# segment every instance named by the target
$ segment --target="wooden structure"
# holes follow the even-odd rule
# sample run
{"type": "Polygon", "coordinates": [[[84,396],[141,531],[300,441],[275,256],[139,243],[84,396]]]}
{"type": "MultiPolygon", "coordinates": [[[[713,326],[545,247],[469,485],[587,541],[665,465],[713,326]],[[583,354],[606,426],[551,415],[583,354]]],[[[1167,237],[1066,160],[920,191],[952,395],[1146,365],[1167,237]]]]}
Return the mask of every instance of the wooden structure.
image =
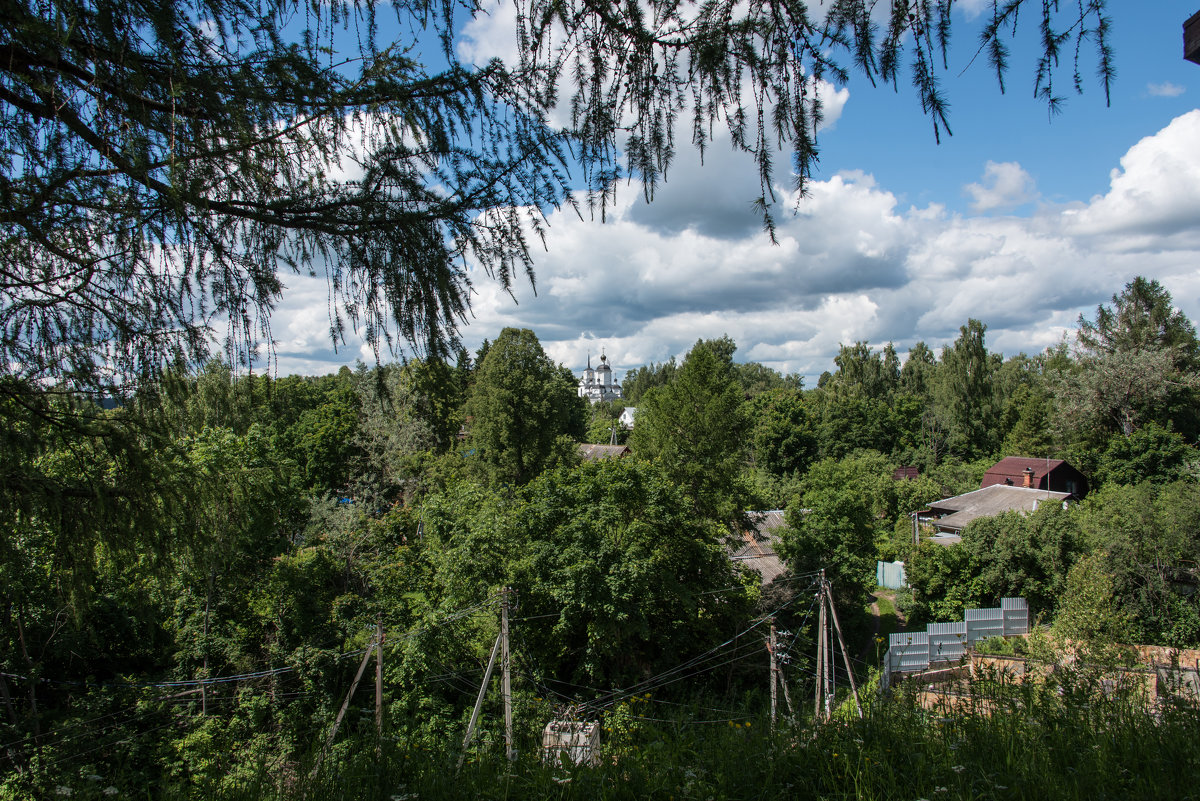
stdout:
{"type": "Polygon", "coordinates": [[[1200,12],[1197,12],[1188,19],[1184,24],[1184,58],[1195,63],[1200,64],[1200,12]]]}
{"type": "Polygon", "coordinates": [[[1054,492],[1067,493],[1081,500],[1088,492],[1087,478],[1079,471],[1061,459],[1014,457],[1006,457],[987,470],[981,483],[981,488],[998,485],[1044,490],[1054,492]]]}
{"type": "Polygon", "coordinates": [[[543,729],[542,744],[542,761],[547,764],[561,765],[566,761],[576,765],[584,764],[595,766],[599,764],[600,726],[598,721],[553,720],[543,729]]]}

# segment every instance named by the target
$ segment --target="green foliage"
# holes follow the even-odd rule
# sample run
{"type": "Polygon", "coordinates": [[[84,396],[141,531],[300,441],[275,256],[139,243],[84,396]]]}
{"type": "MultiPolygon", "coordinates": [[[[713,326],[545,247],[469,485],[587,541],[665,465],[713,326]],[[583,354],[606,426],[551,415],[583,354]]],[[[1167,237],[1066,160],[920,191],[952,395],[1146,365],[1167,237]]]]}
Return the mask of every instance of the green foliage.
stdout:
{"type": "Polygon", "coordinates": [[[534,628],[524,637],[539,668],[547,676],[589,687],[622,686],[672,665],[722,639],[747,611],[748,590],[730,591],[741,584],[724,548],[724,529],[712,521],[694,518],[687,500],[660,469],[642,460],[625,459],[586,463],[576,469],[548,472],[529,485],[510,525],[522,537],[520,550],[512,553],[506,571],[521,600],[524,616],[551,616],[553,623],[534,628]]]}
{"type": "Polygon", "coordinates": [[[578,397],[574,383],[558,369],[544,352],[535,334],[527,329],[505,328],[492,344],[479,365],[466,409],[469,422],[470,445],[476,449],[478,458],[490,468],[494,481],[503,484],[523,484],[533,479],[550,460],[560,435],[583,436],[584,401],[578,397]]]}
{"type": "Polygon", "coordinates": [[[809,406],[803,394],[797,390],[773,389],[756,396],[749,405],[751,447],[755,466],[775,476],[802,474],[816,454],[817,438],[809,406]]]}
{"type": "Polygon", "coordinates": [[[1001,426],[1006,433],[1001,449],[1004,456],[1042,456],[1052,452],[1051,419],[1053,412],[1050,396],[1041,386],[1021,385],[1005,402],[1001,426]]]}
{"type": "Polygon", "coordinates": [[[1080,315],[1077,337],[1078,358],[1075,368],[1058,381],[1055,388],[1061,407],[1075,410],[1066,433],[1089,444],[1114,432],[1130,436],[1137,428],[1152,422],[1164,428],[1175,428],[1194,440],[1200,433],[1200,416],[1196,404],[1200,381],[1195,369],[1200,362],[1200,344],[1191,321],[1171,306],[1170,294],[1155,281],[1137,277],[1112,299],[1113,307],[1099,305],[1094,323],[1080,315]]]}
{"type": "Polygon", "coordinates": [[[1127,642],[1131,632],[1128,612],[1115,605],[1115,581],[1107,571],[1106,560],[1102,553],[1091,553],[1080,559],[1069,571],[1060,611],[1054,621],[1055,631],[1063,636],[1082,643],[1105,642],[1127,642]]]}
{"type": "Polygon", "coordinates": [[[1188,445],[1180,434],[1164,429],[1153,423],[1149,423],[1128,435],[1114,434],[1109,439],[1107,448],[1100,455],[1094,479],[1097,484],[1136,484],[1146,481],[1170,482],[1185,476],[1190,463],[1200,455],[1195,448],[1188,445]]]}
{"type": "Polygon", "coordinates": [[[912,589],[912,607],[907,611],[911,619],[945,622],[961,619],[964,609],[981,607],[981,598],[987,590],[981,586],[976,574],[978,567],[972,560],[972,553],[965,548],[953,545],[949,546],[923,541],[905,564],[906,577],[912,589]]]}
{"type": "Polygon", "coordinates": [[[977,653],[1004,655],[1022,655],[1026,653],[1027,649],[1025,638],[1019,637],[1013,637],[993,636],[978,641],[972,647],[977,653]]]}
{"type": "Polygon", "coordinates": [[[788,506],[786,517],[787,527],[782,534],[778,551],[795,574],[824,569],[832,585],[843,620],[860,608],[875,585],[876,533],[869,500],[855,487],[831,487],[821,486],[805,490],[802,496],[788,506]]]}
{"type": "Polygon", "coordinates": [[[1067,573],[1083,551],[1073,513],[1049,502],[1028,516],[1011,512],[972,521],[963,532],[961,543],[947,546],[924,542],[906,564],[906,573],[916,599],[917,613],[937,622],[960,618],[965,608],[998,606],[1002,597],[1024,597],[1029,604],[1032,613],[1053,616],[1066,589],[1067,573]]]}
{"type": "Polygon", "coordinates": [[[752,399],[763,393],[781,390],[801,391],[803,382],[802,377],[796,374],[782,375],[778,372],[757,362],[746,362],[733,365],[734,372],[746,397],[752,399]]]}
{"type": "Polygon", "coordinates": [[[625,403],[631,406],[637,406],[641,399],[650,389],[668,384],[672,381],[678,369],[674,356],[669,361],[642,366],[635,370],[627,372],[622,383],[622,394],[625,403]]]}
{"type": "Polygon", "coordinates": [[[744,460],[744,436],[747,426],[741,394],[728,366],[704,344],[698,344],[688,355],[673,381],[646,394],[638,406],[637,422],[630,438],[630,446],[636,455],[658,462],[672,481],[684,489],[698,515],[714,520],[732,521],[745,509],[744,499],[749,495],[740,478],[744,460]]]}
{"type": "Polygon", "coordinates": [[[972,319],[960,329],[960,335],[951,346],[943,350],[935,391],[948,428],[946,447],[949,453],[969,460],[993,454],[998,443],[996,439],[997,408],[992,378],[997,366],[996,361],[986,348],[984,340],[987,326],[978,320],[972,319]]]}
{"type": "Polygon", "coordinates": [[[587,432],[584,441],[595,444],[610,444],[615,434],[617,444],[625,444],[629,435],[629,431],[620,425],[619,420],[621,414],[625,407],[617,402],[602,401],[590,404],[587,432]]]}
{"type": "Polygon", "coordinates": [[[1200,502],[1192,482],[1177,482],[1159,487],[1146,483],[1135,486],[1109,484],[1093,494],[1080,506],[1080,530],[1091,551],[1102,559],[1103,571],[1111,577],[1116,610],[1130,621],[1129,634],[1136,642],[1181,647],[1200,646],[1200,599],[1195,590],[1198,581],[1190,564],[1200,547],[1200,502]]]}

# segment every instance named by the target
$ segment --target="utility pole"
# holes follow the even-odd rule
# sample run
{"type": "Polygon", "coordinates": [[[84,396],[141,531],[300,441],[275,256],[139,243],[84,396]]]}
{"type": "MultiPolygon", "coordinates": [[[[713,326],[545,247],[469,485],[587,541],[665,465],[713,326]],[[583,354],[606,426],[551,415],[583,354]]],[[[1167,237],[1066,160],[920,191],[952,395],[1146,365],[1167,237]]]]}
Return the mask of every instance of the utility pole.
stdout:
{"type": "Polygon", "coordinates": [[[794,709],[788,688],[787,682],[784,677],[782,671],[782,667],[779,670],[779,682],[782,689],[786,705],[788,709],[789,718],[794,724],[795,716],[795,709],[794,709]]]}
{"type": "Polygon", "coordinates": [[[376,664],[375,711],[375,720],[377,732],[377,742],[376,751],[378,757],[382,736],[382,692],[383,684],[382,661],[383,656],[382,649],[384,634],[382,623],[382,614],[377,615],[376,650],[376,664]]]}
{"type": "MultiPolygon", "coordinates": [[[[833,644],[832,629],[830,622],[832,605],[828,600],[829,596],[826,592],[826,601],[823,619],[824,623],[823,632],[825,664],[824,668],[824,719],[829,720],[832,716],[836,677],[834,673],[833,644]]],[[[823,588],[828,588],[828,583],[824,577],[824,571],[822,577],[823,588]]]]}
{"type": "Polygon", "coordinates": [[[825,591],[832,613],[832,617],[838,640],[854,698],[858,715],[861,719],[863,715],[854,677],[853,671],[849,662],[845,645],[840,626],[833,603],[832,593],[829,585],[825,583],[825,591]]]}
{"type": "Polygon", "coordinates": [[[511,684],[509,633],[509,623],[508,616],[510,604],[511,589],[506,587],[502,592],[501,601],[501,626],[500,633],[502,654],[501,658],[502,680],[502,689],[504,708],[506,756],[509,761],[515,760],[516,754],[514,747],[511,684]]]}
{"type": "Polygon", "coordinates": [[[350,688],[337,715],[329,733],[325,744],[309,776],[314,778],[319,770],[326,752],[332,743],[348,708],[350,702],[365,671],[367,665],[377,644],[373,642],[372,646],[368,647],[350,688]]]}
{"type": "Polygon", "coordinates": [[[466,755],[466,750],[471,743],[486,691],[490,680],[501,643],[502,636],[498,635],[495,641],[476,701],[462,745],[463,750],[457,765],[460,770],[466,755]]]}
{"type": "MultiPolygon", "coordinates": [[[[822,590],[819,594],[819,609],[816,665],[817,664],[814,704],[814,717],[817,721],[822,719],[822,707],[821,700],[824,690],[825,679],[824,675],[825,657],[825,619],[826,615],[825,604],[825,596],[822,590]]],[[[824,571],[821,571],[821,585],[823,591],[824,579],[824,571]]]]}
{"type": "Polygon", "coordinates": [[[769,656],[770,688],[771,712],[770,718],[772,728],[774,728],[776,722],[777,688],[776,631],[773,617],[771,619],[769,638],[767,648],[769,656]]]}

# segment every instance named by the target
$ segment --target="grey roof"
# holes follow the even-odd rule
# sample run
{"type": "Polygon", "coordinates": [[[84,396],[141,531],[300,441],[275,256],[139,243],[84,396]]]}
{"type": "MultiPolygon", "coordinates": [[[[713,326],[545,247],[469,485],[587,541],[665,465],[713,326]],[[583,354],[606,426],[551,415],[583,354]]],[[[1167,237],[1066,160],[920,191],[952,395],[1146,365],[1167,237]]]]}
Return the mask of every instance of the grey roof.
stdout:
{"type": "Polygon", "coordinates": [[[758,572],[764,586],[786,571],[786,567],[775,551],[774,546],[776,532],[785,525],[783,509],[770,511],[757,511],[746,513],[753,526],[752,530],[742,532],[743,543],[730,555],[732,560],[758,572]]]}
{"type": "Polygon", "coordinates": [[[629,447],[625,445],[591,444],[580,444],[578,447],[581,458],[586,461],[597,461],[606,459],[619,458],[627,455],[631,453],[629,447]]]}
{"type": "Polygon", "coordinates": [[[1009,486],[998,484],[953,497],[933,502],[927,506],[935,514],[943,516],[933,522],[938,529],[960,531],[970,522],[981,517],[991,517],[1010,510],[1028,514],[1042,502],[1060,503],[1071,497],[1068,493],[1009,486]]]}

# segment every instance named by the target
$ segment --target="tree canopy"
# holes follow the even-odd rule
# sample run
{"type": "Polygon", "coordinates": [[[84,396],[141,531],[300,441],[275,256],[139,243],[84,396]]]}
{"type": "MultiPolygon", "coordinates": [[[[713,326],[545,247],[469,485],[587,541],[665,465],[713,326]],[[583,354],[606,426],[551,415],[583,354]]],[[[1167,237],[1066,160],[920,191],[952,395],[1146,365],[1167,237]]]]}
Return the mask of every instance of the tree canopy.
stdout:
{"type": "Polygon", "coordinates": [[[494,342],[481,362],[466,412],[469,417],[470,442],[498,482],[525,484],[547,467],[560,435],[582,436],[584,432],[584,401],[577,396],[574,385],[545,354],[535,334],[527,329],[506,328],[494,342]]]}

